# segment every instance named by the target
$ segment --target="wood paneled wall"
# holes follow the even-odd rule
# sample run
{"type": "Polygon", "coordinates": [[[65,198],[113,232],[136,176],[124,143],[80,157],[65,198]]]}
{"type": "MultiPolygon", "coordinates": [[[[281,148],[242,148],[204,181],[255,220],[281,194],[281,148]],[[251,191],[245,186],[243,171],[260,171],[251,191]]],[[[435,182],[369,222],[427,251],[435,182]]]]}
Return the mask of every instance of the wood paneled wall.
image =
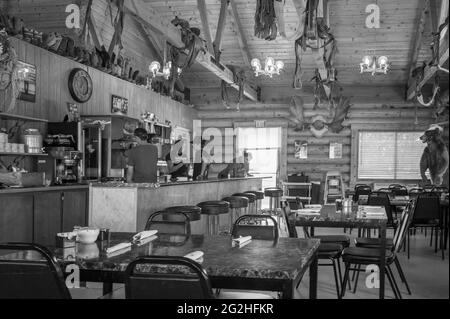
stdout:
{"type": "Polygon", "coordinates": [[[352,105],[348,119],[343,123],[349,127],[336,134],[328,131],[322,138],[315,138],[309,130],[297,132],[287,119],[290,115],[288,108],[292,94],[303,95],[305,103],[304,112],[307,121],[316,114],[328,115],[328,110],[324,108],[313,110],[313,96],[311,91],[297,91],[282,87],[262,87],[262,103],[243,103],[240,107],[240,113],[234,110],[226,110],[220,101],[219,91],[210,89],[193,91],[193,97],[203,128],[212,127],[217,127],[223,130],[228,127],[233,127],[241,125],[254,126],[254,119],[264,120],[266,126],[276,126],[287,127],[287,134],[282,141],[283,145],[286,149],[286,157],[282,159],[282,168],[285,164],[287,174],[306,172],[314,181],[323,181],[326,171],[337,170],[341,172],[345,183],[350,184],[351,158],[351,124],[375,124],[379,126],[387,125],[391,127],[396,125],[407,126],[412,130],[416,129],[421,130],[426,126],[434,122],[433,109],[420,107],[416,111],[414,105],[403,101],[404,88],[398,87],[365,87],[348,88],[343,92],[353,96],[352,105]],[[295,140],[304,140],[308,142],[308,159],[294,159],[295,150],[294,145],[295,140]],[[343,144],[342,159],[329,159],[329,145],[333,142],[343,144]],[[418,118],[419,125],[414,126],[416,113],[418,118]]]}
{"type": "MultiPolygon", "coordinates": [[[[11,38],[13,44],[18,54],[19,59],[35,65],[37,69],[37,91],[35,103],[27,102],[18,100],[15,110],[11,113],[47,119],[51,121],[62,121],[67,111],[67,102],[78,104],[80,113],[84,115],[104,115],[111,114],[111,95],[115,94],[126,98],[130,101],[128,115],[138,118],[142,112],[147,111],[154,113],[163,121],[168,120],[174,124],[185,128],[192,129],[192,120],[197,117],[196,110],[192,108],[149,90],[105,73],[78,63],[74,61],[29,44],[23,41],[11,38]],[[68,87],[69,72],[74,68],[81,68],[86,70],[92,78],[94,87],[91,99],[86,103],[77,103],[72,99],[68,87]]],[[[0,96],[0,111],[6,111],[5,96],[0,96]]]]}

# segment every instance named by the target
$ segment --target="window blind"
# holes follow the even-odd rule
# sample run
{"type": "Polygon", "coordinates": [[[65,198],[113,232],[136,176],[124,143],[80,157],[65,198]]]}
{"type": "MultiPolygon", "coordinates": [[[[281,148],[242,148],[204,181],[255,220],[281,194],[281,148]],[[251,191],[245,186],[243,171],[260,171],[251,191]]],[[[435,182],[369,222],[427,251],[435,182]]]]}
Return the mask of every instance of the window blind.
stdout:
{"type": "Polygon", "coordinates": [[[418,138],[423,132],[374,132],[364,131],[359,133],[358,160],[358,179],[420,179],[420,158],[425,146],[418,138]]]}

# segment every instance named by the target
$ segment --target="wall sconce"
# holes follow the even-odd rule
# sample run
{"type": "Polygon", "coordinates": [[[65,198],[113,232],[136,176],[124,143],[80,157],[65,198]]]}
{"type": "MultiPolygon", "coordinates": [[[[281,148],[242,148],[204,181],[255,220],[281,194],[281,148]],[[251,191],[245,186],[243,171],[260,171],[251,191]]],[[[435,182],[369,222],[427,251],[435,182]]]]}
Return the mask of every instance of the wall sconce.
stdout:
{"type": "Polygon", "coordinates": [[[266,75],[272,78],[274,74],[279,75],[281,70],[284,68],[284,63],[281,61],[276,61],[271,57],[267,57],[265,61],[265,65],[263,70],[260,60],[257,58],[252,59],[251,64],[252,67],[255,73],[255,76],[259,76],[261,74],[266,75]]]}
{"type": "Polygon", "coordinates": [[[374,75],[377,73],[382,73],[387,74],[388,69],[389,71],[390,64],[387,57],[385,56],[380,56],[378,57],[365,55],[362,60],[362,63],[360,63],[361,72],[359,73],[372,73],[370,74],[374,75]]]}

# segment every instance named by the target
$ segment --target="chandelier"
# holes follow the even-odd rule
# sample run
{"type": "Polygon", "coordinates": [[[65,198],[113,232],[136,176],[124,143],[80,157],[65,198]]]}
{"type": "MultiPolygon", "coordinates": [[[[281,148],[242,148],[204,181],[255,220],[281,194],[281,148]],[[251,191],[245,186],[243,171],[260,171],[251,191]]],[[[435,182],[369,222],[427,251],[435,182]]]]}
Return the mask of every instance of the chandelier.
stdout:
{"type": "MultiPolygon", "coordinates": [[[[150,65],[148,70],[152,73],[153,77],[153,78],[158,77],[163,77],[167,80],[170,78],[172,66],[172,62],[168,61],[164,66],[161,73],[160,71],[162,65],[157,61],[153,61],[150,65]]],[[[180,75],[182,71],[181,68],[177,68],[178,75],[180,75]]]]}
{"type": "Polygon", "coordinates": [[[378,56],[380,57],[366,55],[362,59],[362,63],[360,63],[360,73],[370,73],[373,75],[377,74],[375,73],[380,73],[387,74],[388,70],[389,70],[390,64],[387,57],[385,56],[378,56]]]}
{"type": "Polygon", "coordinates": [[[251,64],[252,67],[255,73],[255,76],[259,76],[261,74],[268,76],[272,78],[274,74],[279,75],[281,70],[284,68],[284,63],[281,61],[276,61],[271,57],[267,57],[265,61],[265,65],[264,68],[262,68],[260,60],[257,58],[252,59],[251,64]]]}

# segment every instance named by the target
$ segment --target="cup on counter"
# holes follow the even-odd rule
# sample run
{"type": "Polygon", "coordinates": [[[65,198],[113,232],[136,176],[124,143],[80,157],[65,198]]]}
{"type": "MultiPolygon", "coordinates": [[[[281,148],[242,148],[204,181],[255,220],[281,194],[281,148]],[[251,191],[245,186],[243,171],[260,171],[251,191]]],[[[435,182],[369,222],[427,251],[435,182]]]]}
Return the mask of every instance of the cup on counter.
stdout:
{"type": "Polygon", "coordinates": [[[5,151],[3,152],[10,153],[12,152],[12,147],[11,143],[5,143],[5,151]]]}
{"type": "Polygon", "coordinates": [[[11,152],[16,153],[20,152],[19,151],[19,148],[17,143],[11,143],[11,152]]]}

